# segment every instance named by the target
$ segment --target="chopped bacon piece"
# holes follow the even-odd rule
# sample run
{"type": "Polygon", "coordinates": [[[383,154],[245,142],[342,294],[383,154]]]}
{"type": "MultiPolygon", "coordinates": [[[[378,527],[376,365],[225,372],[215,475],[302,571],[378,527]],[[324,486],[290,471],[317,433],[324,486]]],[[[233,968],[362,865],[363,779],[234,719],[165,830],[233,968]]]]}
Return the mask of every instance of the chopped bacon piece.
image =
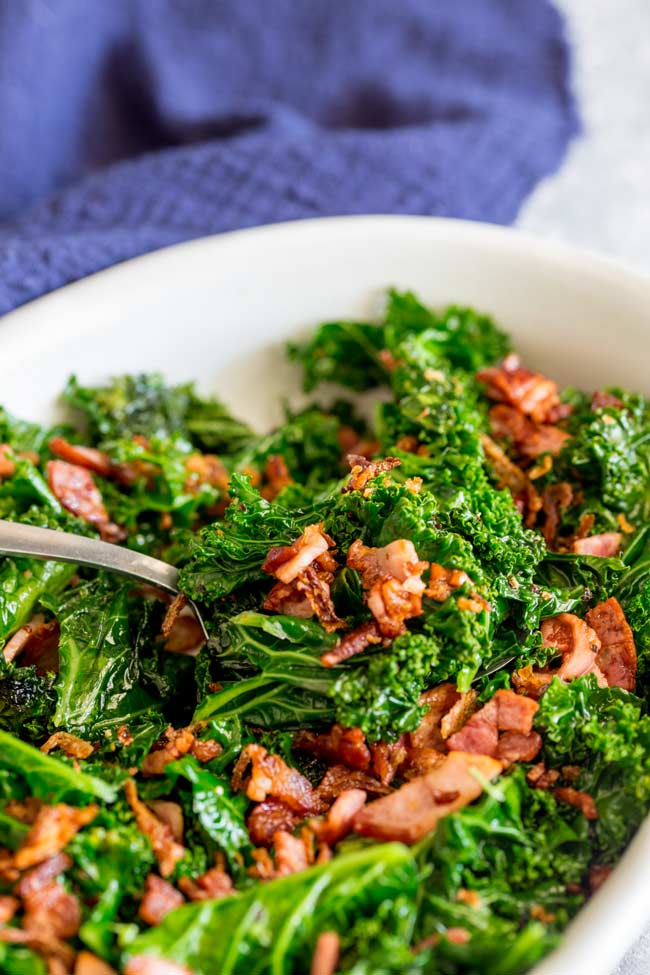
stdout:
{"type": "Polygon", "coordinates": [[[203,630],[191,606],[187,606],[180,611],[164,644],[165,651],[192,656],[197,654],[205,642],[203,630]]]}
{"type": "Polygon", "coordinates": [[[279,830],[274,837],[275,863],[275,877],[284,876],[302,871],[309,866],[309,861],[306,847],[303,840],[284,830],[279,830]]]}
{"type": "Polygon", "coordinates": [[[317,939],[310,971],[310,975],[334,975],[337,967],[340,954],[340,937],[335,931],[324,931],[319,934],[317,939]]]}
{"type": "Polygon", "coordinates": [[[127,779],[124,784],[124,789],[127,801],[134,814],[139,830],[149,838],[155,855],[158,862],[161,875],[165,878],[172,873],[177,863],[185,854],[185,848],[174,840],[172,829],[168,824],[163,822],[139,799],[135,782],[131,779],[127,779]]]}
{"type": "Polygon", "coordinates": [[[475,376],[478,380],[487,384],[487,395],[491,399],[509,404],[529,416],[535,421],[541,423],[549,419],[554,409],[561,405],[559,400],[557,384],[540,373],[533,372],[523,367],[518,356],[512,352],[502,360],[499,366],[480,370],[475,376]]]}
{"type": "Polygon", "coordinates": [[[184,897],[172,884],[153,873],[148,873],[145,882],[145,891],[139,906],[138,913],[140,917],[146,924],[153,926],[158,925],[169,912],[182,905],[185,901],[184,897]]]}
{"type": "Polygon", "coordinates": [[[66,853],[60,852],[24,873],[16,885],[15,892],[21,899],[29,899],[55,879],[72,865],[72,860],[66,853]]]}
{"type": "Polygon", "coordinates": [[[462,728],[447,739],[446,746],[450,751],[457,751],[492,756],[496,756],[498,741],[498,706],[496,701],[493,697],[480,710],[473,714],[462,728]]]}
{"type": "Polygon", "coordinates": [[[377,622],[373,621],[362,624],[353,630],[345,634],[333,648],[320,657],[322,664],[327,667],[332,667],[362,652],[369,646],[383,643],[385,638],[381,635],[377,622]]]}
{"type": "Polygon", "coordinates": [[[124,540],[126,532],[110,520],[102,499],[101,494],[94,481],[92,475],[86,468],[60,460],[47,462],[47,473],[49,486],[52,492],[66,509],[87,523],[95,526],[104,540],[115,542],[124,540]]]}
{"type": "Polygon", "coordinates": [[[0,925],[3,925],[11,921],[19,907],[19,902],[17,898],[9,895],[0,895],[0,925]]]}
{"type": "Polygon", "coordinates": [[[330,848],[351,832],[354,819],[366,802],[367,795],[365,791],[358,789],[348,789],[341,793],[327,812],[324,820],[310,820],[309,824],[310,828],[317,838],[324,841],[330,848]]]}
{"type": "Polygon", "coordinates": [[[527,754],[538,739],[527,738],[532,731],[532,721],[539,706],[537,702],[508,690],[500,689],[480,710],[473,714],[464,726],[446,740],[447,749],[500,757],[498,732],[517,733],[517,738],[507,738],[503,745],[504,759],[508,754],[523,749],[527,754]],[[523,737],[527,739],[524,746],[523,737]]]}
{"type": "Polygon", "coordinates": [[[283,489],[289,485],[294,483],[294,479],[291,476],[284,457],[280,454],[269,456],[266,462],[264,470],[264,478],[267,483],[262,487],[261,492],[262,496],[267,500],[272,501],[280,494],[283,489]]]}
{"type": "Polygon", "coordinates": [[[50,806],[42,806],[38,812],[34,822],[14,857],[15,866],[19,870],[24,870],[54,856],[62,850],[78,831],[93,820],[99,811],[98,806],[93,804],[81,808],[73,807],[63,803],[50,806]]]}
{"type": "Polygon", "coordinates": [[[406,843],[414,843],[433,830],[441,818],[463,807],[478,797],[482,790],[478,777],[489,780],[496,777],[502,770],[502,764],[489,756],[453,751],[438,766],[424,776],[413,779],[391,794],[365,805],[355,817],[353,827],[356,832],[382,840],[394,840],[406,843]]]}
{"type": "Polygon", "coordinates": [[[86,468],[104,477],[109,477],[112,472],[112,463],[108,454],[95,448],[73,444],[59,436],[52,438],[49,442],[49,450],[58,457],[71,464],[86,468]]]}
{"type": "Polygon", "coordinates": [[[454,685],[450,683],[445,683],[426,691],[420,696],[419,704],[429,707],[417,729],[408,735],[409,749],[414,750],[425,748],[432,748],[444,751],[444,737],[441,731],[441,725],[444,718],[461,698],[454,685]]]}
{"type": "Polygon", "coordinates": [[[405,741],[405,735],[395,743],[380,742],[373,745],[371,749],[372,755],[372,768],[382,785],[389,786],[399,769],[409,756],[405,741]]]}
{"type": "Polygon", "coordinates": [[[343,792],[350,789],[359,789],[371,794],[380,795],[386,794],[391,790],[375,778],[363,771],[353,771],[342,765],[334,765],[327,770],[316,791],[325,806],[330,803],[343,792]]]}
{"type": "Polygon", "coordinates": [[[637,656],[634,637],[619,602],[613,596],[593,608],[586,615],[587,622],[597,635],[601,645],[596,658],[597,665],[604,675],[610,687],[617,686],[627,690],[634,690],[635,686],[637,663],[637,656]]]}
{"type": "Polygon", "coordinates": [[[38,815],[44,804],[39,798],[29,796],[22,800],[18,800],[12,799],[8,800],[4,807],[4,812],[23,823],[27,825],[33,825],[38,815]]]}
{"type": "Polygon", "coordinates": [[[142,772],[146,775],[156,775],[163,774],[165,768],[170,762],[174,761],[190,751],[195,741],[194,735],[189,728],[176,730],[170,726],[154,744],[142,763],[142,772]]]}
{"type": "Polygon", "coordinates": [[[124,969],[124,975],[195,975],[192,971],[185,966],[150,954],[133,955],[127,962],[124,969]]]}
{"type": "Polygon", "coordinates": [[[612,873],[613,868],[605,865],[592,865],[588,872],[588,882],[590,891],[593,895],[602,886],[612,873]]]}
{"type": "Polygon", "coordinates": [[[442,602],[447,599],[453,590],[460,587],[465,584],[471,584],[471,579],[464,571],[456,569],[448,569],[437,563],[432,563],[430,567],[429,579],[427,587],[425,590],[425,595],[437,601],[442,602]]]}
{"type": "Polygon", "coordinates": [[[332,631],[344,625],[337,616],[331,599],[330,588],[336,563],[329,549],[334,546],[334,540],[323,532],[323,523],[317,523],[307,527],[301,536],[292,545],[271,548],[262,566],[262,570],[274,576],[279,580],[268,595],[264,604],[265,609],[305,618],[315,614],[327,631],[332,631]]]}
{"type": "Polygon", "coordinates": [[[460,729],[469,720],[476,709],[477,693],[472,689],[466,692],[458,694],[458,698],[452,706],[442,718],[440,724],[440,731],[442,739],[445,740],[460,729]]]}
{"type": "Polygon", "coordinates": [[[203,483],[217,488],[225,494],[228,488],[229,480],[229,474],[222,461],[216,455],[197,453],[191,455],[187,460],[185,466],[188,476],[185,482],[184,488],[188,493],[196,494],[203,483]]]}
{"type": "Polygon", "coordinates": [[[624,405],[623,401],[615,395],[605,391],[596,391],[592,394],[591,405],[592,412],[602,408],[610,407],[618,409],[622,409],[624,405]]]}
{"type": "Polygon", "coordinates": [[[496,757],[507,765],[517,762],[531,762],[535,758],[542,746],[541,736],[536,732],[532,731],[526,734],[514,731],[507,731],[499,737],[496,752],[496,757]]]}
{"type": "Polygon", "coordinates": [[[15,464],[10,455],[12,451],[10,446],[6,444],[0,444],[0,480],[6,477],[12,476],[15,472],[15,464]]]}
{"type": "Polygon", "coordinates": [[[117,975],[114,969],[104,961],[88,951],[83,950],[78,953],[75,964],[74,975],[117,975]]]}
{"type": "Polygon", "coordinates": [[[542,641],[544,647],[557,647],[563,657],[562,664],[556,672],[558,677],[564,680],[571,680],[593,672],[596,676],[599,686],[606,686],[605,678],[597,665],[597,653],[600,649],[600,641],[594,630],[584,621],[569,613],[563,613],[543,621],[541,627],[542,641]]]}
{"type": "Polygon", "coordinates": [[[521,694],[533,699],[538,700],[551,682],[554,676],[553,671],[535,671],[530,664],[512,673],[512,681],[517,691],[521,694]]]}
{"type": "Polygon", "coordinates": [[[166,639],[170,636],[175,623],[181,612],[188,605],[188,598],[184,593],[179,592],[168,605],[162,625],[161,630],[162,634],[166,639]]]}
{"type": "Polygon", "coordinates": [[[544,490],[542,496],[542,510],[545,516],[545,520],[542,533],[549,549],[555,545],[562,514],[570,505],[573,500],[573,491],[570,484],[565,481],[547,486],[544,490]]]}
{"type": "Polygon", "coordinates": [[[620,551],[622,535],[618,532],[611,531],[574,540],[572,547],[574,553],[584,555],[591,555],[605,558],[617,556],[620,551]]]}
{"type": "Polygon", "coordinates": [[[370,767],[371,753],[366,743],[364,732],[359,728],[345,728],[338,724],[334,724],[329,732],[320,734],[310,731],[299,731],[295,736],[293,742],[294,749],[311,753],[329,764],[336,763],[346,765],[349,769],[366,770],[370,767]]]}
{"type": "Polygon", "coordinates": [[[61,749],[66,756],[71,758],[82,759],[88,758],[94,750],[93,745],[70,733],[63,731],[58,731],[53,733],[41,747],[40,750],[46,754],[57,748],[61,749]]]}
{"type": "Polygon", "coordinates": [[[582,792],[570,787],[556,787],[552,790],[555,798],[559,801],[573,805],[580,809],[585,817],[589,820],[594,820],[598,818],[598,812],[594,800],[588,793],[582,792]]]}
{"type": "Polygon", "coordinates": [[[500,689],[495,694],[493,700],[497,701],[498,711],[498,726],[501,731],[511,731],[526,734],[531,732],[534,717],[539,707],[537,702],[505,689],[500,689]]]}
{"type": "Polygon", "coordinates": [[[232,785],[235,790],[245,789],[248,798],[256,802],[262,802],[269,796],[279,799],[292,810],[299,813],[319,813],[324,810],[323,803],[309,781],[295,769],[290,767],[278,756],[270,753],[261,745],[249,744],[242,751],[236,763],[232,779],[232,785]],[[252,772],[248,779],[244,781],[244,775],[252,763],[252,772]]]}
{"type": "Polygon", "coordinates": [[[187,877],[179,879],[179,884],[188,898],[192,901],[211,899],[220,899],[229,895],[234,892],[233,883],[222,862],[208,870],[194,881],[187,877]]]}
{"type": "Polygon", "coordinates": [[[12,662],[19,654],[22,656],[21,663],[25,665],[35,664],[38,674],[58,670],[59,623],[55,619],[46,623],[44,615],[39,613],[35,615],[10,638],[3,648],[3,654],[7,663],[12,662]]]}
{"type": "Polygon", "coordinates": [[[481,441],[487,461],[493,469],[500,487],[506,487],[512,495],[516,505],[525,518],[525,524],[529,527],[534,524],[538,513],[542,507],[542,498],[527,474],[514,464],[507,455],[489,436],[482,434],[481,441]]]}
{"type": "Polygon", "coordinates": [[[527,783],[533,788],[547,789],[554,785],[560,778],[560,773],[556,770],[547,770],[543,762],[540,762],[527,771],[526,777],[527,783]]]}
{"type": "Polygon", "coordinates": [[[24,909],[23,926],[26,930],[34,931],[37,935],[64,940],[72,937],[78,932],[82,918],[80,906],[76,897],[70,893],[54,878],[45,883],[28,890],[23,896],[23,905],[24,909]]]}
{"type": "Polygon", "coordinates": [[[544,453],[557,455],[570,437],[567,432],[554,425],[535,423],[518,410],[504,404],[498,404],[490,409],[489,414],[491,430],[495,437],[510,440],[518,454],[527,458],[535,458],[544,453]]]}
{"type": "Polygon", "coordinates": [[[358,538],[350,547],[347,557],[347,566],[362,573],[362,583],[368,594],[367,604],[376,621],[382,635],[393,639],[405,631],[404,621],[422,614],[422,595],[426,586],[420,575],[428,566],[427,562],[420,561],[412,541],[405,539],[398,539],[381,548],[366,547],[358,538]]]}
{"type": "Polygon", "coordinates": [[[148,805],[151,810],[158,819],[169,826],[174,840],[179,843],[182,843],[184,834],[184,819],[182,807],[178,803],[171,801],[159,799],[153,799],[149,801],[148,805]]]}
{"type": "Polygon", "coordinates": [[[273,835],[280,830],[292,831],[301,819],[302,814],[294,811],[279,799],[270,797],[255,805],[247,820],[247,827],[251,841],[257,847],[271,847],[273,842],[273,835]]]}
{"type": "Polygon", "coordinates": [[[369,483],[383,473],[390,471],[401,464],[401,460],[396,457],[388,457],[376,460],[369,460],[365,457],[355,454],[349,454],[347,460],[352,470],[347,484],[343,489],[343,493],[366,490],[369,483]]]}
{"type": "Polygon", "coordinates": [[[223,749],[222,745],[214,739],[210,739],[200,740],[195,738],[190,750],[191,754],[201,763],[206,763],[211,761],[219,755],[223,749]]]}

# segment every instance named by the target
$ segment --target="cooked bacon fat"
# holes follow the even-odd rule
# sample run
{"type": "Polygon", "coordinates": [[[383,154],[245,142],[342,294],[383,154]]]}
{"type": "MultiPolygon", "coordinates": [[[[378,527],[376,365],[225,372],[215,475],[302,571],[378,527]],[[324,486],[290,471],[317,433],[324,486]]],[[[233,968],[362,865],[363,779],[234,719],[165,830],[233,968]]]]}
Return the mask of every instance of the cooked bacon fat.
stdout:
{"type": "Polygon", "coordinates": [[[346,728],[336,723],[327,733],[318,734],[311,731],[301,731],[296,734],[293,741],[293,748],[299,751],[305,751],[310,753],[330,764],[342,764],[351,769],[366,771],[370,767],[371,753],[366,743],[364,733],[358,728],[346,728]]]}
{"type": "Polygon", "coordinates": [[[330,931],[324,931],[319,934],[316,943],[310,971],[310,975],[334,975],[337,967],[340,953],[340,937],[336,932],[330,931]]]}
{"type": "Polygon", "coordinates": [[[478,797],[482,790],[475,773],[490,781],[502,771],[502,763],[486,755],[454,751],[430,772],[407,783],[391,794],[366,804],[356,815],[353,824],[354,831],[377,839],[414,843],[432,831],[441,818],[463,807],[478,797]]]}
{"type": "Polygon", "coordinates": [[[637,658],[634,636],[619,602],[613,597],[592,608],[586,615],[587,622],[597,635],[601,645],[596,658],[598,667],[605,677],[609,686],[615,686],[634,691],[636,678],[637,658]]]}
{"type": "Polygon", "coordinates": [[[350,477],[346,486],[343,490],[344,492],[363,491],[367,489],[370,482],[380,475],[393,469],[401,464],[401,459],[394,457],[388,457],[376,460],[369,460],[364,456],[356,454],[349,454],[347,460],[351,469],[350,477]]]}
{"type": "Polygon", "coordinates": [[[245,789],[248,798],[256,802],[262,802],[270,796],[279,799],[295,812],[304,813],[318,813],[324,811],[324,805],[309,781],[296,770],[290,767],[278,756],[270,753],[262,745],[250,744],[244,748],[236,763],[232,779],[232,785],[235,790],[245,789]],[[246,780],[244,777],[250,764],[252,773],[246,780]]]}
{"type": "Polygon", "coordinates": [[[509,404],[540,424],[554,418],[553,411],[560,406],[557,384],[543,375],[529,370],[523,367],[518,356],[514,353],[505,357],[499,366],[486,368],[477,372],[477,379],[487,384],[487,394],[491,399],[509,404]]]}
{"type": "Polygon", "coordinates": [[[367,604],[376,621],[381,634],[389,638],[394,638],[405,631],[404,621],[422,613],[422,595],[426,586],[420,575],[428,566],[427,562],[420,561],[412,541],[400,538],[381,548],[372,548],[364,545],[358,538],[351,544],[347,557],[347,565],[361,573],[363,586],[367,593],[367,604]]]}
{"type": "Polygon", "coordinates": [[[583,538],[579,538],[574,541],[572,546],[573,552],[577,554],[597,556],[606,558],[617,556],[620,551],[622,536],[620,532],[611,531],[605,533],[588,536],[583,538]]]}
{"type": "Polygon", "coordinates": [[[310,828],[317,838],[323,841],[329,846],[333,846],[352,831],[353,822],[357,814],[365,804],[367,796],[366,792],[360,789],[348,789],[341,793],[327,812],[323,820],[310,820],[309,824],[310,828]]]}
{"type": "Polygon", "coordinates": [[[153,926],[158,925],[169,912],[184,903],[184,897],[172,884],[155,874],[149,873],[145,881],[145,891],[139,906],[138,913],[141,919],[147,924],[153,926]]]}
{"type": "Polygon", "coordinates": [[[171,827],[156,816],[147,805],[139,799],[135,782],[131,779],[127,779],[124,784],[124,789],[128,804],[134,813],[137,825],[141,832],[149,837],[155,857],[158,861],[160,873],[164,878],[172,874],[177,863],[185,855],[185,848],[174,839],[171,827]]]}
{"type": "Polygon", "coordinates": [[[94,804],[80,808],[62,803],[50,806],[42,806],[38,812],[34,822],[14,857],[14,864],[18,870],[24,870],[60,853],[77,832],[94,819],[100,809],[94,804]]]}

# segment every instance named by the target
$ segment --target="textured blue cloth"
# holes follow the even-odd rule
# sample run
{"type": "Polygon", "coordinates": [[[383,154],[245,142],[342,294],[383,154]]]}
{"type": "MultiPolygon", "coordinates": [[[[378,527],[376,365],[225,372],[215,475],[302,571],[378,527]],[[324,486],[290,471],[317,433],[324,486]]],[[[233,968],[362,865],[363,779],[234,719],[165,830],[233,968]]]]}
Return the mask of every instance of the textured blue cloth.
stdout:
{"type": "Polygon", "coordinates": [[[38,295],[111,264],[163,245],[213,232],[274,221],[331,214],[379,212],[438,214],[509,223],[535,183],[558,166],[578,123],[568,84],[568,57],[561,18],[547,0],[0,0],[0,311],[6,311],[38,295]]]}

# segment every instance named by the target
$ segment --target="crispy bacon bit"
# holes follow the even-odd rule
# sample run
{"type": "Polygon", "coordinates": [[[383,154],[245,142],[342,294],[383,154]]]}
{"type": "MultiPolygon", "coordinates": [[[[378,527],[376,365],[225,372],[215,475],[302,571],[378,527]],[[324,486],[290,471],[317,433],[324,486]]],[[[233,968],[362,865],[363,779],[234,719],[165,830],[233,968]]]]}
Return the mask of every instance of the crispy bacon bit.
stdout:
{"type": "Polygon", "coordinates": [[[162,635],[167,639],[171,634],[174,626],[181,612],[188,603],[187,596],[180,591],[173,599],[167,608],[161,629],[162,635]]]}
{"type": "Polygon", "coordinates": [[[362,624],[344,635],[335,646],[321,657],[322,664],[327,667],[332,667],[364,651],[368,646],[382,643],[386,641],[382,635],[376,622],[372,621],[362,624]]]}
{"type": "Polygon", "coordinates": [[[635,526],[630,523],[627,519],[624,513],[620,512],[616,517],[617,522],[621,530],[625,534],[632,534],[636,531],[635,526]]]}
{"type": "Polygon", "coordinates": [[[366,771],[370,767],[371,753],[365,741],[365,736],[361,728],[345,728],[338,724],[334,724],[328,733],[318,734],[311,731],[299,731],[295,736],[293,742],[293,749],[308,752],[330,764],[336,763],[345,765],[349,768],[366,771]]]}
{"type": "Polygon", "coordinates": [[[264,478],[267,483],[261,490],[261,494],[266,500],[271,501],[275,499],[287,485],[294,484],[294,480],[291,476],[284,457],[281,454],[269,455],[264,470],[264,478]]]}
{"type": "Polygon", "coordinates": [[[67,855],[59,853],[26,873],[16,886],[16,892],[22,900],[24,910],[23,927],[47,938],[64,939],[73,937],[77,932],[81,923],[81,910],[76,898],[57,882],[58,875],[70,867],[72,861],[67,855]]]}
{"type": "Polygon", "coordinates": [[[532,731],[526,734],[513,731],[507,731],[499,737],[495,756],[505,764],[512,764],[516,762],[531,762],[536,757],[542,746],[541,736],[536,732],[532,731]]]}
{"type": "Polygon", "coordinates": [[[63,803],[50,806],[41,806],[34,822],[14,857],[14,864],[18,870],[24,870],[54,856],[62,850],[78,831],[93,820],[99,811],[99,806],[92,804],[81,808],[73,807],[63,803]]]}
{"type": "Polygon", "coordinates": [[[543,762],[540,762],[529,769],[526,775],[527,782],[531,788],[547,789],[554,785],[560,778],[560,773],[556,770],[547,770],[543,762]]]}
{"type": "Polygon", "coordinates": [[[190,750],[191,754],[201,763],[206,763],[211,761],[219,755],[223,749],[220,743],[213,739],[209,739],[203,740],[195,739],[190,750]]]}
{"type": "Polygon", "coordinates": [[[570,437],[568,433],[556,426],[545,424],[535,423],[517,409],[503,404],[498,404],[490,409],[489,414],[491,430],[495,437],[511,441],[517,453],[525,458],[535,458],[542,454],[557,455],[570,437]]]}
{"type": "Polygon", "coordinates": [[[530,664],[512,673],[512,681],[514,686],[519,693],[533,699],[538,700],[551,682],[554,676],[554,672],[545,670],[535,671],[530,664]]]}
{"type": "Polygon", "coordinates": [[[215,455],[198,453],[194,453],[187,459],[185,467],[188,474],[184,487],[188,493],[196,494],[203,483],[217,488],[225,494],[228,488],[229,480],[229,475],[220,458],[215,455]]]}
{"type": "Polygon", "coordinates": [[[127,779],[124,784],[124,789],[127,801],[135,816],[137,825],[141,832],[150,838],[154,854],[158,862],[161,875],[166,878],[172,873],[177,863],[184,856],[185,848],[174,840],[172,829],[167,823],[163,823],[138,797],[136,785],[133,779],[127,779]]]}
{"type": "Polygon", "coordinates": [[[192,901],[211,899],[220,899],[229,895],[234,892],[232,880],[226,870],[223,862],[218,863],[193,881],[186,877],[179,880],[179,884],[188,898],[192,901]]]}
{"type": "Polygon", "coordinates": [[[372,755],[372,769],[382,785],[389,785],[409,755],[405,742],[405,735],[399,740],[393,743],[380,742],[373,745],[371,749],[372,755]]]}
{"type": "Polygon", "coordinates": [[[347,557],[347,566],[362,573],[362,583],[367,593],[367,604],[376,621],[382,635],[392,639],[405,632],[404,621],[422,614],[422,595],[426,587],[421,577],[423,571],[428,567],[428,563],[419,560],[413,543],[406,539],[399,539],[381,548],[366,547],[358,538],[350,547],[347,557]]]}
{"type": "Polygon", "coordinates": [[[637,663],[637,656],[634,637],[619,602],[613,596],[604,602],[597,605],[586,614],[587,623],[596,633],[601,645],[596,658],[597,666],[604,675],[610,687],[617,686],[627,690],[634,690],[635,686],[637,663]]]}
{"type": "Polygon", "coordinates": [[[623,401],[615,395],[608,392],[599,390],[592,393],[591,408],[594,412],[599,409],[610,407],[618,409],[622,409],[624,405],[623,401]]]}
{"type": "Polygon", "coordinates": [[[622,535],[618,532],[611,531],[574,540],[572,548],[574,553],[584,555],[589,555],[601,557],[613,557],[619,554],[621,545],[622,535]]]}
{"type": "Polygon", "coordinates": [[[338,934],[333,931],[324,931],[319,934],[317,939],[310,971],[310,975],[334,975],[337,967],[340,954],[340,939],[338,934]]]}
{"type": "Polygon", "coordinates": [[[125,539],[126,532],[110,520],[100,492],[95,483],[91,474],[86,468],[60,460],[47,462],[47,472],[49,487],[56,497],[67,510],[84,521],[96,527],[105,541],[117,542],[125,539]]]}
{"type": "Polygon", "coordinates": [[[117,975],[114,969],[104,961],[88,951],[83,950],[78,953],[75,964],[74,975],[117,975]]]}
{"type": "Polygon", "coordinates": [[[557,384],[542,374],[533,372],[523,367],[518,356],[512,353],[505,357],[498,367],[485,368],[477,373],[476,379],[487,384],[487,394],[490,399],[509,404],[540,424],[553,417],[553,412],[560,404],[557,384]]]}
{"type": "Polygon", "coordinates": [[[116,736],[119,743],[122,747],[128,747],[133,743],[134,739],[127,725],[119,725],[116,731],[116,736]]]}
{"type": "Polygon", "coordinates": [[[375,795],[385,795],[391,790],[366,772],[360,771],[353,771],[341,765],[334,765],[327,770],[316,791],[319,797],[323,801],[324,805],[328,805],[343,792],[349,789],[359,789],[375,795]]]}
{"type": "Polygon", "coordinates": [[[41,747],[40,750],[46,754],[57,748],[61,749],[67,757],[79,759],[86,759],[91,755],[94,749],[93,745],[70,733],[63,731],[58,731],[53,733],[41,747]]]}
{"type": "Polygon", "coordinates": [[[187,655],[196,655],[204,644],[205,638],[202,628],[191,606],[185,606],[180,612],[174,623],[170,633],[165,642],[164,649],[169,652],[187,655]]]}
{"type": "Polygon", "coordinates": [[[613,868],[609,866],[601,865],[593,865],[588,872],[588,883],[590,891],[593,894],[603,885],[610,876],[613,868]]]}
{"type": "Polygon", "coordinates": [[[292,545],[271,548],[262,566],[262,570],[274,576],[279,580],[268,595],[264,604],[265,609],[303,618],[307,618],[315,614],[327,631],[332,631],[345,625],[337,616],[331,599],[330,588],[337,562],[329,551],[334,545],[333,539],[323,532],[323,523],[318,523],[307,527],[301,536],[292,545]]]}
{"type": "Polygon", "coordinates": [[[592,672],[596,676],[599,686],[608,686],[605,678],[597,664],[597,655],[601,645],[597,634],[587,623],[570,613],[563,613],[543,621],[541,626],[542,642],[544,647],[556,647],[563,656],[562,664],[556,672],[557,676],[563,680],[572,680],[592,672]]]}
{"type": "Polygon", "coordinates": [[[71,866],[73,861],[66,853],[60,852],[24,873],[16,885],[15,892],[21,899],[30,898],[71,866]]]}
{"type": "Polygon", "coordinates": [[[23,657],[21,663],[35,665],[38,673],[44,673],[48,670],[58,670],[58,659],[59,625],[55,619],[46,623],[44,615],[39,613],[35,615],[10,638],[3,648],[3,654],[7,663],[12,662],[20,653],[23,657]]]}
{"type": "Polygon", "coordinates": [[[309,861],[305,843],[302,839],[294,836],[287,831],[279,830],[274,837],[275,859],[275,876],[284,876],[304,870],[309,866],[309,861]]]}
{"type": "Polygon", "coordinates": [[[429,707],[417,729],[407,735],[410,751],[431,748],[444,752],[444,736],[441,730],[441,722],[461,698],[454,685],[445,683],[426,691],[420,696],[419,704],[429,707]]]}
{"type": "Polygon", "coordinates": [[[525,524],[530,527],[534,524],[538,513],[542,507],[542,498],[527,474],[514,464],[503,450],[487,434],[481,434],[481,441],[487,461],[493,469],[500,487],[506,487],[510,492],[519,510],[525,518],[525,524]]]}
{"type": "Polygon", "coordinates": [[[147,925],[154,926],[159,924],[168,913],[184,903],[184,897],[173,885],[156,874],[148,873],[145,882],[145,891],[139,906],[138,913],[140,917],[147,925]]]}
{"type": "Polygon", "coordinates": [[[464,693],[458,694],[458,698],[452,706],[442,718],[440,724],[440,731],[442,739],[445,740],[461,728],[469,719],[476,710],[477,692],[471,689],[464,693]]]}
{"type": "Polygon", "coordinates": [[[290,767],[278,756],[270,753],[261,745],[249,744],[242,751],[236,763],[232,779],[233,788],[238,791],[245,789],[248,798],[256,802],[263,802],[269,795],[279,799],[295,812],[304,813],[319,813],[325,810],[323,803],[307,779],[296,770],[290,767]],[[252,774],[245,780],[244,775],[252,763],[252,774]]]}
{"type": "Polygon", "coordinates": [[[446,740],[447,749],[498,757],[507,761],[518,760],[510,757],[518,752],[528,754],[536,743],[535,755],[541,746],[541,742],[538,737],[531,737],[533,718],[539,706],[537,702],[508,690],[500,689],[480,710],[473,714],[464,726],[446,740]],[[517,734],[516,738],[511,736],[505,739],[502,747],[503,755],[499,753],[500,740],[498,736],[499,731],[517,734]]]}
{"type": "Polygon", "coordinates": [[[428,584],[424,595],[437,601],[442,602],[446,600],[454,589],[458,588],[465,584],[471,584],[471,579],[464,571],[456,569],[448,569],[437,563],[431,563],[428,584]]]}
{"type": "Polygon", "coordinates": [[[87,469],[104,477],[109,477],[112,472],[112,464],[109,455],[102,451],[95,448],[73,444],[62,437],[54,437],[49,442],[49,450],[64,461],[87,469]]]}
{"type": "Polygon", "coordinates": [[[558,801],[570,804],[580,809],[587,820],[594,820],[598,818],[598,812],[594,800],[588,793],[582,792],[570,787],[556,787],[552,790],[553,794],[558,801]]]}
{"type": "Polygon", "coordinates": [[[366,802],[367,795],[365,791],[358,789],[348,789],[341,793],[327,812],[324,820],[310,819],[309,824],[310,828],[317,838],[331,847],[351,832],[354,819],[366,802]]]}
{"type": "Polygon", "coordinates": [[[569,507],[573,500],[573,490],[568,482],[560,482],[547,486],[544,490],[542,496],[542,510],[545,516],[545,520],[542,532],[548,547],[552,548],[556,542],[562,513],[569,507]]]}
{"type": "Polygon", "coordinates": [[[343,493],[367,490],[369,483],[383,473],[390,471],[401,464],[401,460],[396,457],[388,457],[372,461],[361,455],[349,454],[347,460],[352,470],[347,484],[343,489],[343,493]]]}
{"type": "Polygon", "coordinates": [[[0,895],[0,925],[3,925],[7,923],[12,919],[19,907],[19,902],[17,898],[9,895],[0,895]]]}
{"type": "Polygon", "coordinates": [[[383,840],[394,840],[406,843],[414,843],[433,830],[441,818],[463,807],[478,797],[482,790],[479,778],[490,780],[496,777],[502,770],[501,763],[488,756],[455,751],[450,753],[438,766],[424,776],[413,779],[391,794],[365,805],[355,817],[353,828],[357,833],[383,840]]]}
{"type": "Polygon", "coordinates": [[[255,805],[247,820],[247,827],[251,841],[255,846],[271,848],[273,842],[273,836],[278,830],[292,831],[301,819],[302,814],[294,811],[279,799],[271,797],[255,805]]]}
{"type": "Polygon", "coordinates": [[[124,975],[195,975],[192,971],[183,965],[149,954],[144,954],[131,957],[126,964],[124,970],[124,975]]]}
{"type": "Polygon", "coordinates": [[[12,476],[15,472],[15,464],[10,455],[12,451],[10,446],[6,444],[0,444],[0,480],[6,477],[12,476]]]}
{"type": "Polygon", "coordinates": [[[183,840],[184,830],[184,818],[182,808],[178,803],[161,799],[152,799],[148,804],[149,808],[159,820],[169,826],[174,840],[181,844],[183,840]]]}
{"type": "Polygon", "coordinates": [[[189,728],[175,730],[170,726],[154,744],[142,764],[142,770],[144,775],[158,775],[163,774],[165,768],[169,763],[178,759],[191,750],[195,740],[194,735],[189,728]]]}

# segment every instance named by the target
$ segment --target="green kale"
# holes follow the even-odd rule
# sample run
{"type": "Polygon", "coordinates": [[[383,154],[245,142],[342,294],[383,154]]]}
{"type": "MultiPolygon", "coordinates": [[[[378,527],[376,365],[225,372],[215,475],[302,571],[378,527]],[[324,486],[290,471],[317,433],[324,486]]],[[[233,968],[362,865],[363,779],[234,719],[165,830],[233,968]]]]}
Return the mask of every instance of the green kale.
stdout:
{"type": "Polygon", "coordinates": [[[96,798],[108,803],[113,802],[116,796],[116,788],[109,782],[94,774],[77,770],[64,759],[44,754],[34,747],[22,741],[10,733],[0,730],[0,770],[6,770],[14,776],[17,782],[24,780],[31,794],[47,802],[65,801],[70,802],[86,801],[90,798],[96,798]]]}
{"type": "Polygon", "coordinates": [[[56,696],[53,686],[55,678],[53,674],[40,675],[34,665],[20,667],[13,664],[0,665],[0,729],[14,733],[18,732],[22,738],[34,742],[40,742],[47,736],[53,726],[52,721],[56,705],[56,696]]]}

